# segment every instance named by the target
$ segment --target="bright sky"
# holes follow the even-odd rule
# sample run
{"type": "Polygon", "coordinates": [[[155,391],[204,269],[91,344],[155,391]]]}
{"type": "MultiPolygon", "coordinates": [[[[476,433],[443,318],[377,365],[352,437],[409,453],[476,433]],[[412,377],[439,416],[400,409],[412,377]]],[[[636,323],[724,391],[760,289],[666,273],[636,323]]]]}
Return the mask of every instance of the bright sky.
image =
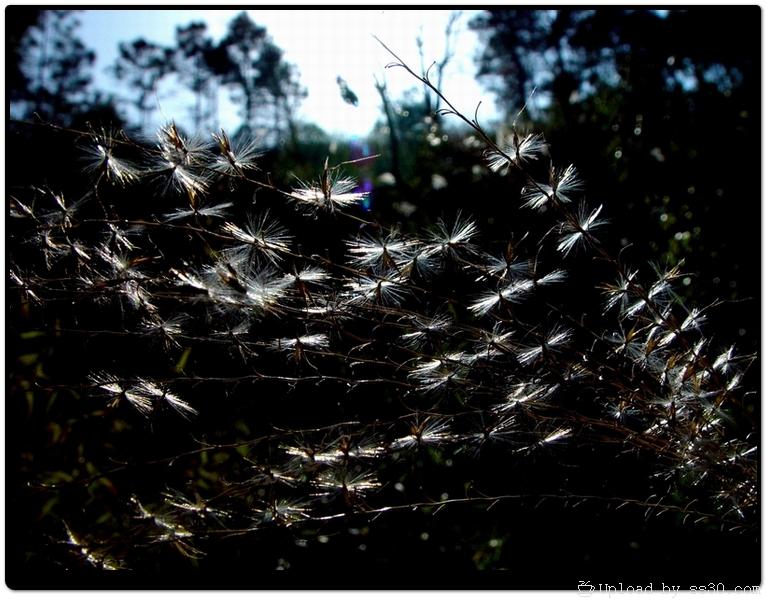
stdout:
{"type": "MultiPolygon", "coordinates": [[[[444,32],[451,10],[283,10],[247,10],[254,22],[266,27],[274,42],[284,50],[286,60],[298,66],[301,81],[309,93],[301,108],[300,118],[317,124],[330,133],[346,135],[366,135],[381,115],[380,100],[374,86],[374,76],[385,77],[394,99],[417,83],[402,69],[383,69],[392,59],[371,36],[376,35],[418,72],[420,63],[415,39],[422,32],[426,63],[442,59],[445,43],[444,32]],[[357,107],[343,103],[336,79],[340,75],[360,99],[357,107]]],[[[115,79],[105,71],[116,59],[118,42],[141,38],[169,46],[174,40],[176,26],[205,20],[210,35],[217,41],[223,37],[228,23],[242,10],[90,10],[81,14],[80,34],[84,42],[98,53],[95,82],[102,89],[115,89],[115,79]]],[[[475,80],[476,34],[468,29],[468,22],[477,11],[464,11],[455,28],[454,57],[446,70],[444,92],[455,106],[471,115],[477,103],[483,99],[483,111],[479,115],[487,120],[495,115],[491,97],[475,80]]],[[[182,123],[189,120],[186,107],[191,102],[166,86],[161,88],[158,100],[163,114],[153,114],[157,122],[172,118],[182,123]]],[[[222,127],[235,129],[240,122],[234,109],[222,102],[220,119],[222,127]]]]}

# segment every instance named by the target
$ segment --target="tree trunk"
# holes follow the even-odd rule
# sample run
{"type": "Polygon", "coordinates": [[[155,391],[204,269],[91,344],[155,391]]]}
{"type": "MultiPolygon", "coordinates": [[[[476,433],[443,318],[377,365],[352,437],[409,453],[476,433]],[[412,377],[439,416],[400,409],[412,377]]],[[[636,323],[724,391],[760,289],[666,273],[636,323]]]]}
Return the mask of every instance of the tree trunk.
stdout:
{"type": "Polygon", "coordinates": [[[380,83],[376,80],[376,88],[382,100],[384,112],[389,130],[389,141],[391,156],[391,171],[395,178],[397,186],[401,188],[404,184],[401,173],[399,154],[399,142],[391,107],[386,91],[386,83],[380,83]]]}

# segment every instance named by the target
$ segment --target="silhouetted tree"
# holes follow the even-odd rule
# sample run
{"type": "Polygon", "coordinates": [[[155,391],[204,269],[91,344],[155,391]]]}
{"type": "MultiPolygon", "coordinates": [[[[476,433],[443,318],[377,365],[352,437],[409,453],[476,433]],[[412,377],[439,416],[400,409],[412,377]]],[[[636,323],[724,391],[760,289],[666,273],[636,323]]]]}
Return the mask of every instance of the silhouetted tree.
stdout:
{"type": "Polygon", "coordinates": [[[283,59],[283,51],[268,39],[263,48],[257,64],[259,74],[256,79],[256,84],[264,105],[271,106],[274,117],[274,131],[279,137],[282,132],[283,124],[287,127],[292,145],[295,146],[298,142],[295,123],[293,116],[300,102],[306,95],[306,91],[300,84],[295,66],[288,63],[283,59]]]}
{"type": "Polygon", "coordinates": [[[230,22],[227,34],[221,42],[220,46],[226,49],[226,54],[229,60],[228,72],[224,81],[236,90],[234,98],[242,107],[243,111],[242,115],[246,124],[250,125],[254,122],[258,104],[258,98],[256,80],[258,73],[256,65],[267,36],[266,29],[257,25],[243,12],[230,22]]]}
{"type": "Polygon", "coordinates": [[[266,128],[272,130],[278,137],[283,121],[291,131],[291,137],[295,138],[295,127],[292,115],[305,94],[298,81],[295,68],[284,61],[282,52],[270,39],[265,28],[254,23],[244,11],[230,22],[227,34],[221,42],[220,47],[225,52],[215,57],[217,67],[222,74],[224,83],[230,85],[235,91],[234,99],[241,105],[245,127],[253,131],[265,118],[271,121],[266,128]],[[272,118],[266,117],[264,107],[268,108],[272,118]]]}
{"type": "Polygon", "coordinates": [[[16,116],[25,116],[34,113],[45,119],[55,120],[60,124],[69,125],[76,114],[84,112],[94,101],[94,96],[89,88],[91,80],[90,71],[96,55],[85,46],[75,33],[79,23],[73,11],[61,10],[44,10],[33,13],[23,11],[17,14],[25,14],[26,28],[19,44],[16,54],[20,62],[12,72],[11,100],[15,102],[16,116]]]}
{"type": "Polygon", "coordinates": [[[195,98],[192,112],[195,131],[201,131],[205,125],[210,125],[212,129],[216,130],[216,124],[218,89],[215,83],[216,76],[210,65],[210,60],[214,50],[214,44],[212,40],[207,34],[207,25],[202,22],[195,22],[184,27],[180,26],[176,28],[176,43],[174,67],[178,74],[180,81],[191,90],[195,98]]]}
{"type": "Polygon", "coordinates": [[[16,7],[6,8],[6,54],[7,58],[6,65],[6,88],[10,102],[26,100],[28,96],[29,77],[23,68],[24,56],[24,46],[23,42],[29,31],[38,24],[42,11],[28,7],[16,7]]]}
{"type": "Polygon", "coordinates": [[[479,33],[484,46],[479,62],[478,76],[486,80],[491,90],[497,94],[501,110],[507,114],[514,112],[523,104],[534,83],[534,75],[544,42],[545,34],[542,22],[547,17],[543,11],[527,10],[501,10],[484,12],[469,25],[479,33]]]}
{"type": "Polygon", "coordinates": [[[172,50],[147,41],[142,38],[129,43],[120,43],[119,48],[119,56],[113,68],[114,73],[118,79],[126,81],[135,95],[131,102],[141,115],[141,123],[144,130],[148,127],[151,114],[156,108],[153,98],[156,93],[159,82],[173,69],[172,58],[172,50]]]}
{"type": "Polygon", "coordinates": [[[749,240],[760,235],[752,223],[744,223],[730,202],[744,202],[751,188],[748,177],[757,170],[758,153],[744,151],[757,145],[758,117],[759,18],[747,9],[707,9],[661,11],[616,9],[584,10],[496,10],[484,12],[471,23],[485,45],[479,60],[479,73],[497,95],[500,109],[509,117],[515,116],[535,88],[537,92],[528,106],[530,116],[543,122],[547,138],[558,150],[559,155],[576,161],[592,183],[590,189],[597,196],[616,203],[615,218],[636,231],[634,251],[647,255],[662,252],[670,263],[685,258],[689,269],[711,285],[710,297],[741,298],[759,294],[753,278],[746,275],[753,269],[754,254],[748,250],[749,240]],[[732,234],[715,242],[714,232],[724,229],[732,234]],[[734,275],[724,278],[715,274],[726,271],[734,275]],[[737,152],[721,152],[723,148],[741,149],[737,152]]]}

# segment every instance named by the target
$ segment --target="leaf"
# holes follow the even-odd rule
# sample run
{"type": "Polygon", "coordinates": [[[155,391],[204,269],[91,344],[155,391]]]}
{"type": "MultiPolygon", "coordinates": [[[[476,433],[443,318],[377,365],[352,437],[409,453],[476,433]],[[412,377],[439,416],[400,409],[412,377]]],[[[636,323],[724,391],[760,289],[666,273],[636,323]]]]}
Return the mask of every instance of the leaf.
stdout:
{"type": "Polygon", "coordinates": [[[58,497],[53,497],[45,503],[41,509],[40,516],[40,520],[47,516],[58,502],[59,501],[58,497]]]}
{"type": "Polygon", "coordinates": [[[22,332],[19,337],[23,340],[27,340],[45,336],[47,333],[43,331],[33,330],[32,331],[22,332]]]}
{"type": "Polygon", "coordinates": [[[185,374],[185,369],[187,365],[192,349],[191,347],[187,347],[182,354],[174,368],[177,373],[181,374],[185,374]]]}
{"type": "Polygon", "coordinates": [[[30,353],[28,354],[20,355],[17,360],[24,366],[30,366],[37,363],[39,358],[39,353],[30,353]]]}

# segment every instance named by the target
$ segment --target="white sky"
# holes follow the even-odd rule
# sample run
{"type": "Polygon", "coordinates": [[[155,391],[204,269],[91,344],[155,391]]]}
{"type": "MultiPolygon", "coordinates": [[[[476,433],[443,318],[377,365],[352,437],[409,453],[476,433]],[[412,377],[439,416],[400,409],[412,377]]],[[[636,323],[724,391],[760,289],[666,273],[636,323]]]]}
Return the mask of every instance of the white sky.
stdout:
{"type": "MultiPolygon", "coordinates": [[[[425,58],[427,63],[443,58],[445,39],[444,32],[451,10],[247,10],[254,22],[266,27],[273,40],[285,53],[285,59],[298,67],[302,84],[310,93],[301,106],[300,118],[316,123],[328,132],[349,136],[364,136],[381,116],[380,99],[374,87],[374,76],[385,76],[392,96],[397,99],[404,91],[418,84],[402,69],[383,69],[392,59],[371,36],[376,35],[418,72],[420,65],[415,39],[422,31],[425,58]],[[336,79],[340,74],[360,99],[357,107],[342,102],[336,79]]],[[[116,59],[118,42],[142,38],[163,45],[173,44],[176,26],[196,21],[206,21],[209,34],[216,42],[224,36],[228,22],[242,10],[186,10],[90,10],[80,14],[80,36],[97,54],[95,82],[98,87],[109,90],[116,88],[115,80],[105,71],[116,59]]],[[[468,22],[477,11],[464,11],[456,26],[455,54],[446,71],[444,91],[456,107],[472,115],[477,102],[483,100],[482,118],[489,119],[495,115],[491,96],[475,80],[476,34],[468,29],[468,22]]],[[[168,86],[160,88],[158,101],[162,111],[153,114],[157,122],[172,118],[182,123],[189,121],[187,107],[192,103],[168,86]]],[[[240,122],[234,109],[222,102],[220,118],[222,127],[235,129],[240,122]]]]}

